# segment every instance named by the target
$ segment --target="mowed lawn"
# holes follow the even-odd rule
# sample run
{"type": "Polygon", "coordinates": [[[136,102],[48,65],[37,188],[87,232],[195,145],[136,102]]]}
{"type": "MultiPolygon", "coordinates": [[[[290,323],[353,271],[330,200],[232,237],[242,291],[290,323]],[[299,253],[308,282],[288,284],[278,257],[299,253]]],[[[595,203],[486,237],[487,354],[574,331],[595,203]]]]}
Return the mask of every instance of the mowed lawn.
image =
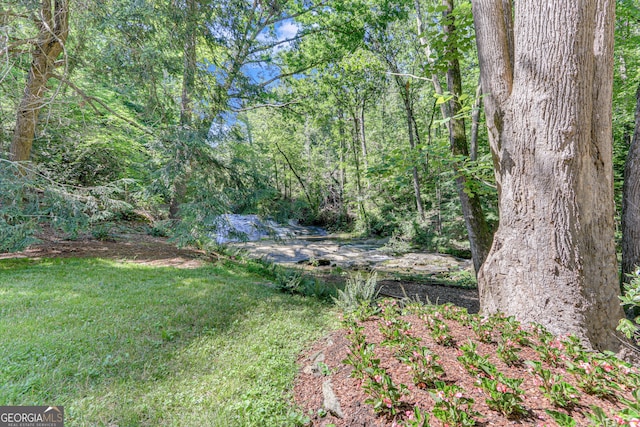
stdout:
{"type": "Polygon", "coordinates": [[[283,426],[300,424],[304,417],[292,405],[291,390],[297,367],[295,363],[298,353],[310,342],[336,326],[336,315],[329,306],[314,299],[285,295],[263,284],[269,281],[260,275],[260,269],[229,264],[191,269],[143,266],[131,263],[97,259],[58,259],[30,260],[0,260],[0,405],[64,405],[67,426],[283,426]]]}

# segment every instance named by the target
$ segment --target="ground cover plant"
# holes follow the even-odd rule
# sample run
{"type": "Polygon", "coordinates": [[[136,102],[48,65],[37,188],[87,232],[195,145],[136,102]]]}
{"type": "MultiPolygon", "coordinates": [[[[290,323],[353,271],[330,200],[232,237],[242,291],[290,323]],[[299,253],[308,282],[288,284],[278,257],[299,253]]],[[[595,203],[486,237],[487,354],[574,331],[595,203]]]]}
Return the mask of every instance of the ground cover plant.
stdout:
{"type": "Polygon", "coordinates": [[[259,265],[223,263],[188,269],[169,268],[92,258],[84,259],[0,260],[0,405],[63,405],[68,426],[260,426],[265,425],[292,426],[306,424],[306,418],[292,406],[290,393],[296,371],[295,358],[308,341],[319,337],[335,324],[335,315],[327,304],[313,298],[284,294],[269,286],[259,265]]]}
{"type": "Polygon", "coordinates": [[[345,313],[343,321],[344,330],[332,334],[333,345],[324,349],[328,375],[335,387],[344,413],[344,418],[314,411],[314,406],[323,404],[307,391],[319,380],[301,375],[295,388],[300,404],[314,416],[315,425],[428,426],[496,426],[521,425],[542,427],[569,426],[640,426],[640,377],[638,369],[608,354],[587,351],[574,336],[556,337],[539,325],[523,326],[513,318],[498,315],[485,318],[467,313],[466,309],[450,305],[429,305],[385,299],[363,309],[345,313]]]}

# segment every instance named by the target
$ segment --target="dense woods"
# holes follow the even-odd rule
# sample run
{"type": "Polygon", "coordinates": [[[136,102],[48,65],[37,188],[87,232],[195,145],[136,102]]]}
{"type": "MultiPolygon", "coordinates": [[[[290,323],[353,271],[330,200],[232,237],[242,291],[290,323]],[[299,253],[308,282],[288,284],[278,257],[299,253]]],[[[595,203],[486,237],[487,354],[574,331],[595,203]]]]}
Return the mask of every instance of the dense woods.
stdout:
{"type": "Polygon", "coordinates": [[[317,0],[9,1],[0,7],[0,249],[11,252],[28,246],[43,226],[56,228],[72,237],[88,228],[102,227],[120,219],[145,219],[156,232],[172,234],[179,244],[212,245],[207,233],[220,213],[254,213],[283,222],[291,220],[359,234],[389,237],[388,246],[399,252],[414,249],[473,257],[484,311],[500,311],[547,325],[552,332],[575,333],[598,348],[614,348],[610,332],[622,315],[618,299],[620,285],[638,262],[638,116],[640,77],[640,7],[635,0],[525,3],[455,0],[317,0]],[[616,254],[622,254],[623,275],[618,272],[616,254]]]}

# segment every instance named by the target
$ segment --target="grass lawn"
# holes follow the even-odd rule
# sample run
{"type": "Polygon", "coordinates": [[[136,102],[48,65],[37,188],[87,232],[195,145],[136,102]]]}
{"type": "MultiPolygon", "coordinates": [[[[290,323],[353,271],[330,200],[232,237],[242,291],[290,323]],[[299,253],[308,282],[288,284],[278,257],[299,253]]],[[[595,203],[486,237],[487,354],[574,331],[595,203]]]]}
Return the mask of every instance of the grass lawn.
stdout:
{"type": "Polygon", "coordinates": [[[295,357],[308,342],[337,326],[335,311],[314,299],[286,295],[263,285],[267,280],[249,266],[221,265],[190,269],[152,267],[100,259],[59,259],[33,260],[0,260],[0,405],[64,405],[67,426],[276,426],[297,425],[302,415],[291,406],[290,391],[296,370],[295,357]]]}

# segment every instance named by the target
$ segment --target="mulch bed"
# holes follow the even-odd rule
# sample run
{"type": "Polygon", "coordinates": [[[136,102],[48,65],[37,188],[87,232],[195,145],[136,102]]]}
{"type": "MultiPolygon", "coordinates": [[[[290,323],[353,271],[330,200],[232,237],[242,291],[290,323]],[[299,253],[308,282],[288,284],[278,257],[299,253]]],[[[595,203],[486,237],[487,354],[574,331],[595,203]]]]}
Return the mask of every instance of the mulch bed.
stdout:
{"type": "MultiPolygon", "coordinates": [[[[361,427],[393,426],[394,419],[376,415],[371,406],[364,403],[367,398],[361,387],[361,380],[349,377],[353,367],[341,363],[347,356],[348,342],[345,330],[339,330],[317,342],[299,358],[301,370],[295,382],[294,395],[296,404],[311,417],[313,426],[361,427]],[[345,417],[339,418],[330,413],[324,414],[322,385],[326,380],[330,380],[345,417]],[[320,353],[324,356],[323,362],[328,369],[312,372],[311,366],[320,353]]],[[[476,378],[469,375],[457,359],[460,352],[456,347],[443,347],[432,340],[424,321],[413,315],[403,317],[412,324],[412,335],[422,338],[421,345],[425,345],[440,356],[439,362],[446,372],[445,381],[462,387],[465,391],[465,397],[471,397],[475,401],[473,409],[481,413],[476,426],[558,426],[544,410],[549,409],[567,413],[561,409],[552,407],[535,382],[534,376],[527,372],[526,366],[509,367],[496,356],[496,344],[486,344],[474,339],[479,354],[489,355],[489,360],[508,378],[524,378],[521,388],[525,390],[524,404],[529,414],[518,419],[510,419],[490,409],[485,402],[487,396],[476,384],[476,378]]],[[[415,404],[423,410],[433,408],[434,401],[427,391],[413,385],[412,377],[409,366],[400,363],[394,356],[394,348],[379,345],[383,338],[379,330],[380,319],[375,317],[361,323],[368,342],[376,344],[375,349],[376,356],[381,360],[380,366],[386,369],[393,379],[394,383],[407,385],[410,393],[402,399],[410,410],[415,404]]],[[[616,400],[604,400],[581,392],[580,403],[569,413],[576,421],[578,426],[591,426],[591,421],[583,414],[590,411],[590,405],[600,406],[610,416],[623,408],[616,400]]],[[[456,322],[446,321],[457,344],[462,344],[475,336],[470,327],[465,327],[456,322]]],[[[537,351],[525,346],[520,352],[521,360],[540,360],[537,351]]],[[[575,379],[560,368],[550,368],[552,372],[563,375],[564,380],[575,385],[575,379]]],[[[441,427],[443,423],[431,416],[430,426],[441,427]]],[[[622,393],[630,398],[629,390],[622,393]]]]}

